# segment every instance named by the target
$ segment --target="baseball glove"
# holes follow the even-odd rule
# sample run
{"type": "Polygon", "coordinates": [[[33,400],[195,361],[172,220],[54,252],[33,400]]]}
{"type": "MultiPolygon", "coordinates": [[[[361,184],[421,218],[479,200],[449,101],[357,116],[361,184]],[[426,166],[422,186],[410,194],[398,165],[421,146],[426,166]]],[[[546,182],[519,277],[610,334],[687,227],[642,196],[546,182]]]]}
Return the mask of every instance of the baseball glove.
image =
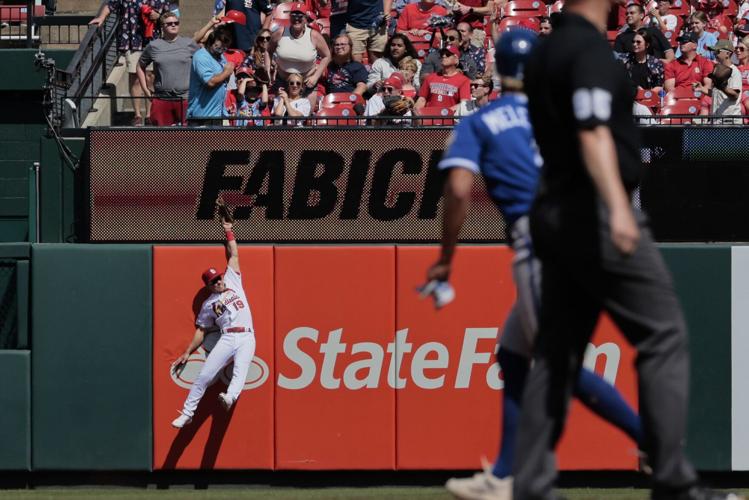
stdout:
{"type": "Polygon", "coordinates": [[[722,90],[726,88],[729,79],[731,75],[732,69],[728,66],[721,64],[716,64],[712,72],[709,76],[713,82],[714,85],[717,89],[722,90]]]}
{"type": "Polygon", "coordinates": [[[222,197],[221,196],[216,200],[216,204],[218,211],[219,217],[226,222],[233,223],[234,221],[232,213],[230,209],[226,205],[222,197]]]}
{"type": "Polygon", "coordinates": [[[382,99],[385,106],[384,114],[388,116],[403,116],[413,108],[414,101],[410,98],[399,96],[387,96],[382,99]]]}

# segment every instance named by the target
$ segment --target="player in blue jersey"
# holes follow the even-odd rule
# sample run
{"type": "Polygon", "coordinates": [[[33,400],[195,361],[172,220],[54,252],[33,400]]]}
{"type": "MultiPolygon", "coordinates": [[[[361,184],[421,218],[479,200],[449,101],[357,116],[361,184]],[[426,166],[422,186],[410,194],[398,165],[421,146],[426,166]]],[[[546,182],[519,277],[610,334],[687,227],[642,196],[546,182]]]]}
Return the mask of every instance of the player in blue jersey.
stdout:
{"type": "MultiPolygon", "coordinates": [[[[540,262],[534,257],[529,232],[528,215],[535,193],[543,161],[537,149],[528,116],[527,99],[522,90],[523,68],[528,55],[536,42],[536,34],[521,27],[502,34],[496,45],[497,68],[502,82],[502,97],[462,120],[453,133],[439,168],[448,171],[445,189],[445,203],[443,215],[443,234],[440,259],[426,272],[429,280],[447,281],[460,230],[466,217],[474,175],[481,172],[490,196],[505,218],[510,241],[514,250],[513,273],[517,289],[517,299],[505,323],[497,356],[504,376],[502,441],[497,461],[491,466],[485,464],[484,471],[466,479],[449,479],[446,488],[460,499],[511,499],[512,491],[511,473],[522,392],[530,365],[531,355],[537,329],[537,310],[540,293],[540,262]]],[[[640,420],[614,387],[590,371],[582,369],[574,394],[590,409],[625,432],[637,443],[641,438],[640,420]]]]}

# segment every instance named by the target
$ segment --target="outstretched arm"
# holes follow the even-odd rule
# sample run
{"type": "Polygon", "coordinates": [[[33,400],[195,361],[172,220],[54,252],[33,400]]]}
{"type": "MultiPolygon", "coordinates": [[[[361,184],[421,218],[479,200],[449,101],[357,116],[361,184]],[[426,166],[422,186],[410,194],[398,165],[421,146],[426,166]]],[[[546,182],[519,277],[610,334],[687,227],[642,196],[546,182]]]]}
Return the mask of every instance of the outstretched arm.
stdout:
{"type": "Polygon", "coordinates": [[[188,359],[192,352],[199,347],[202,343],[204,338],[205,332],[201,327],[197,327],[193,338],[191,342],[185,352],[172,363],[172,368],[173,370],[177,367],[187,362],[188,359]]]}
{"type": "Polygon", "coordinates": [[[227,266],[239,274],[240,271],[238,247],[233,232],[233,225],[231,222],[227,222],[222,219],[222,224],[226,234],[226,242],[225,247],[227,262],[227,266]]]}
{"type": "Polygon", "coordinates": [[[435,279],[445,281],[449,278],[451,264],[457,243],[459,234],[465,220],[469,205],[474,174],[470,170],[462,168],[450,168],[444,191],[445,203],[443,211],[441,252],[439,260],[431,266],[427,272],[427,280],[435,279]]]}

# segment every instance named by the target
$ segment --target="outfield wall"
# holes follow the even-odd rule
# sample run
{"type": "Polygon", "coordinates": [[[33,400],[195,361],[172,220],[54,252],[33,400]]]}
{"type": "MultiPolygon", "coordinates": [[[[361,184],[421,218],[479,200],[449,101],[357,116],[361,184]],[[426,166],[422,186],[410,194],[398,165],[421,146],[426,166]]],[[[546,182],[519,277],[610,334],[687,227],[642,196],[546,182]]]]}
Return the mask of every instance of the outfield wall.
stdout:
{"type": "MultiPolygon", "coordinates": [[[[31,351],[0,351],[2,378],[18,382],[1,394],[0,438],[13,445],[0,447],[0,468],[44,470],[149,470],[174,468],[255,469],[475,469],[481,455],[494,456],[499,438],[501,375],[493,359],[494,337],[513,301],[509,250],[502,246],[464,246],[457,255],[454,279],[458,295],[456,302],[437,313],[413,291],[437,253],[437,246],[241,246],[242,270],[257,329],[258,350],[242,396],[230,415],[219,408],[215,398],[225,382],[219,380],[204,399],[194,423],[180,432],[169,427],[202,361],[200,349],[179,380],[169,375],[168,366],[192,338],[194,306],[201,300],[199,273],[206,267],[224,262],[221,246],[56,245],[40,244],[31,246],[31,351]]],[[[662,246],[676,283],[690,328],[692,367],[688,452],[699,468],[710,470],[749,470],[749,435],[742,426],[749,403],[745,390],[749,288],[737,277],[749,270],[749,248],[715,245],[662,246]]],[[[559,450],[562,469],[633,469],[636,465],[633,444],[574,403],[570,423],[559,450]]],[[[605,318],[593,340],[588,362],[637,404],[632,352],[605,318]]]]}

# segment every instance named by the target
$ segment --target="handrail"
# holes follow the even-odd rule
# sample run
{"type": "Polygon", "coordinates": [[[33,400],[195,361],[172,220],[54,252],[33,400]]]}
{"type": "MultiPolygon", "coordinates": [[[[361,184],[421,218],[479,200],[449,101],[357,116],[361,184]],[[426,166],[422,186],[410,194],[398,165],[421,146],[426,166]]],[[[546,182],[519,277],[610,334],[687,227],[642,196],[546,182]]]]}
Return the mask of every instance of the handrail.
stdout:
{"type": "Polygon", "coordinates": [[[101,26],[90,26],[83,38],[78,49],[65,69],[56,68],[53,82],[54,122],[57,126],[68,127],[80,122],[82,117],[87,115],[93,104],[93,99],[87,100],[84,96],[94,97],[98,95],[117,59],[116,49],[116,40],[120,18],[112,12],[101,26]]]}

